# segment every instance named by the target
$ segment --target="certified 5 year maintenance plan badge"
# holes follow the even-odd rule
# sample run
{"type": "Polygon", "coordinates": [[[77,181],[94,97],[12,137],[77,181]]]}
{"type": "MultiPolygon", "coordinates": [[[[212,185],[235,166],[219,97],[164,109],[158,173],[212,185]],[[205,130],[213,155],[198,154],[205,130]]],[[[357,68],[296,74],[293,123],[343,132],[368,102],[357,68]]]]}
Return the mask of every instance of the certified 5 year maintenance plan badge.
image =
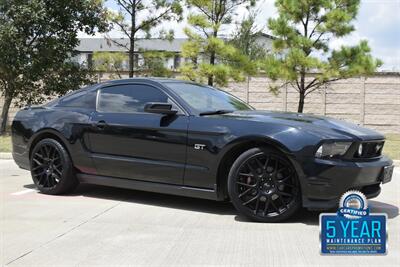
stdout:
{"type": "Polygon", "coordinates": [[[387,254],[387,230],[386,226],[387,214],[374,213],[370,215],[367,200],[364,194],[358,191],[348,191],[340,198],[339,208],[337,213],[324,213],[320,215],[320,232],[321,254],[325,255],[354,254],[387,254]]]}

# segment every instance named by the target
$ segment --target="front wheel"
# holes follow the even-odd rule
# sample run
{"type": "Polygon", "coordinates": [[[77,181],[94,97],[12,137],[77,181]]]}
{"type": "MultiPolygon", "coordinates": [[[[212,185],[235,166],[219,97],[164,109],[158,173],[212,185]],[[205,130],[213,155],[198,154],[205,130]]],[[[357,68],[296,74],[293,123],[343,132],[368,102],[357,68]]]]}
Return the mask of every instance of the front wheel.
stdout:
{"type": "Polygon", "coordinates": [[[40,141],[36,144],[32,152],[30,162],[31,172],[32,178],[35,184],[42,193],[49,194],[61,194],[70,192],[74,190],[78,184],[78,183],[71,160],[67,151],[59,142],[53,139],[48,138],[40,141]]]}
{"type": "Polygon", "coordinates": [[[300,188],[296,171],[290,162],[280,153],[274,149],[260,147],[247,150],[236,159],[230,170],[228,180],[228,193],[233,204],[238,211],[250,219],[261,222],[278,222],[286,219],[293,215],[301,206],[301,199],[300,188]]]}

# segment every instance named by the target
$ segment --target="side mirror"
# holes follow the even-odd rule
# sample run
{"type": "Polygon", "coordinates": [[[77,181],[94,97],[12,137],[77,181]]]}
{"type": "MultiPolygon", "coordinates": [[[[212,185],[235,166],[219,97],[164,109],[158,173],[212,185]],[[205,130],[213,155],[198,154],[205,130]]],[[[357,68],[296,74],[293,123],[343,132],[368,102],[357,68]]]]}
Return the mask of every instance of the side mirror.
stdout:
{"type": "Polygon", "coordinates": [[[170,115],[175,115],[177,112],[177,110],[172,110],[172,104],[166,103],[150,102],[145,104],[144,109],[145,112],[161,114],[170,115]]]}

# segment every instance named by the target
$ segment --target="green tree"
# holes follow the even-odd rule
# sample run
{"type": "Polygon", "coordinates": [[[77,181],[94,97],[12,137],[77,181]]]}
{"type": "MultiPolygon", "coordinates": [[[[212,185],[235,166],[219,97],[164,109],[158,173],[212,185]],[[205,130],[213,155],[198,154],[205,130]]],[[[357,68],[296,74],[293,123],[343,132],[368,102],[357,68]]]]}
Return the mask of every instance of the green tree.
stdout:
{"type": "Polygon", "coordinates": [[[249,69],[250,62],[245,55],[241,54],[239,50],[221,38],[221,28],[231,23],[236,11],[239,6],[244,6],[248,7],[255,4],[255,0],[186,0],[191,12],[187,19],[190,26],[184,29],[185,33],[189,40],[182,45],[182,55],[191,61],[184,63],[180,69],[183,76],[188,79],[202,82],[206,80],[210,86],[217,84],[222,86],[226,84],[230,78],[237,80],[243,80],[243,73],[249,69]]]}
{"type": "Polygon", "coordinates": [[[109,79],[121,78],[122,70],[123,72],[124,63],[127,59],[128,58],[126,53],[120,52],[100,52],[98,51],[93,54],[93,69],[98,72],[103,73],[105,72],[110,73],[109,79]]]}
{"type": "Polygon", "coordinates": [[[111,39],[114,43],[125,48],[129,54],[129,77],[134,77],[134,62],[135,42],[140,34],[150,37],[150,31],[164,22],[173,20],[180,21],[182,20],[182,7],[179,0],[117,0],[117,4],[119,5],[120,9],[117,13],[109,11],[109,19],[112,25],[118,29],[129,41],[127,44],[119,40],[111,39]]]}
{"type": "Polygon", "coordinates": [[[102,2],[98,0],[72,1],[54,0],[16,0],[12,1],[0,0],[0,90],[4,98],[4,104],[2,108],[0,134],[4,133],[6,126],[9,108],[13,100],[19,103],[36,103],[51,95],[62,94],[87,82],[89,78],[89,71],[84,69],[79,65],[71,62],[70,58],[74,55],[74,50],[78,43],[77,33],[81,31],[92,35],[96,29],[105,30],[107,25],[105,21],[106,15],[102,7],[102,2]]]}
{"type": "Polygon", "coordinates": [[[263,59],[266,57],[268,51],[264,45],[259,41],[259,37],[262,37],[263,33],[262,33],[260,28],[256,25],[256,19],[258,12],[256,11],[251,11],[248,16],[243,19],[234,32],[233,37],[230,43],[240,50],[242,54],[246,55],[249,59],[253,61],[263,59]]]}
{"type": "MultiPolygon", "coordinates": [[[[372,74],[383,62],[371,56],[371,50],[365,40],[354,46],[343,46],[337,50],[329,48],[329,43],[335,38],[341,38],[354,31],[354,27],[351,23],[356,17],[360,5],[360,0],[277,0],[275,4],[280,15],[275,19],[269,19],[268,24],[270,30],[276,39],[272,42],[276,53],[266,58],[264,66],[267,76],[274,80],[280,79],[293,86],[299,93],[298,112],[303,112],[304,100],[307,95],[330,82],[355,76],[372,74]],[[306,76],[311,72],[316,74],[311,77],[306,76]]],[[[270,88],[275,92],[278,88],[270,88]]]]}
{"type": "Polygon", "coordinates": [[[155,77],[171,77],[173,76],[173,72],[164,65],[165,61],[173,57],[174,53],[170,52],[160,51],[143,51],[144,63],[142,67],[142,71],[144,72],[146,76],[155,77]]]}
{"type": "Polygon", "coordinates": [[[247,73],[248,77],[246,78],[249,80],[251,75],[254,75],[258,73],[260,63],[267,55],[268,51],[264,43],[262,43],[261,38],[270,38],[262,35],[264,35],[259,28],[256,23],[257,11],[251,11],[241,22],[237,27],[235,32],[234,32],[232,40],[229,42],[235,47],[244,55],[250,60],[251,64],[248,64],[247,73]]]}

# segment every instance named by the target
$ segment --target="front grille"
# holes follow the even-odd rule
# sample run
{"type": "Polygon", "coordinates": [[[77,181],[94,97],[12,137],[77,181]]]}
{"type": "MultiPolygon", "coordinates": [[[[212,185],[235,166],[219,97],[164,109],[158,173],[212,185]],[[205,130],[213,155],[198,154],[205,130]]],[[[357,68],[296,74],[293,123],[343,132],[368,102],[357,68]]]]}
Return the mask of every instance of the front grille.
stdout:
{"type": "Polygon", "coordinates": [[[363,142],[358,145],[363,147],[362,148],[362,149],[357,148],[354,155],[355,158],[373,158],[381,156],[384,143],[384,141],[369,141],[367,142],[363,142]]]}

